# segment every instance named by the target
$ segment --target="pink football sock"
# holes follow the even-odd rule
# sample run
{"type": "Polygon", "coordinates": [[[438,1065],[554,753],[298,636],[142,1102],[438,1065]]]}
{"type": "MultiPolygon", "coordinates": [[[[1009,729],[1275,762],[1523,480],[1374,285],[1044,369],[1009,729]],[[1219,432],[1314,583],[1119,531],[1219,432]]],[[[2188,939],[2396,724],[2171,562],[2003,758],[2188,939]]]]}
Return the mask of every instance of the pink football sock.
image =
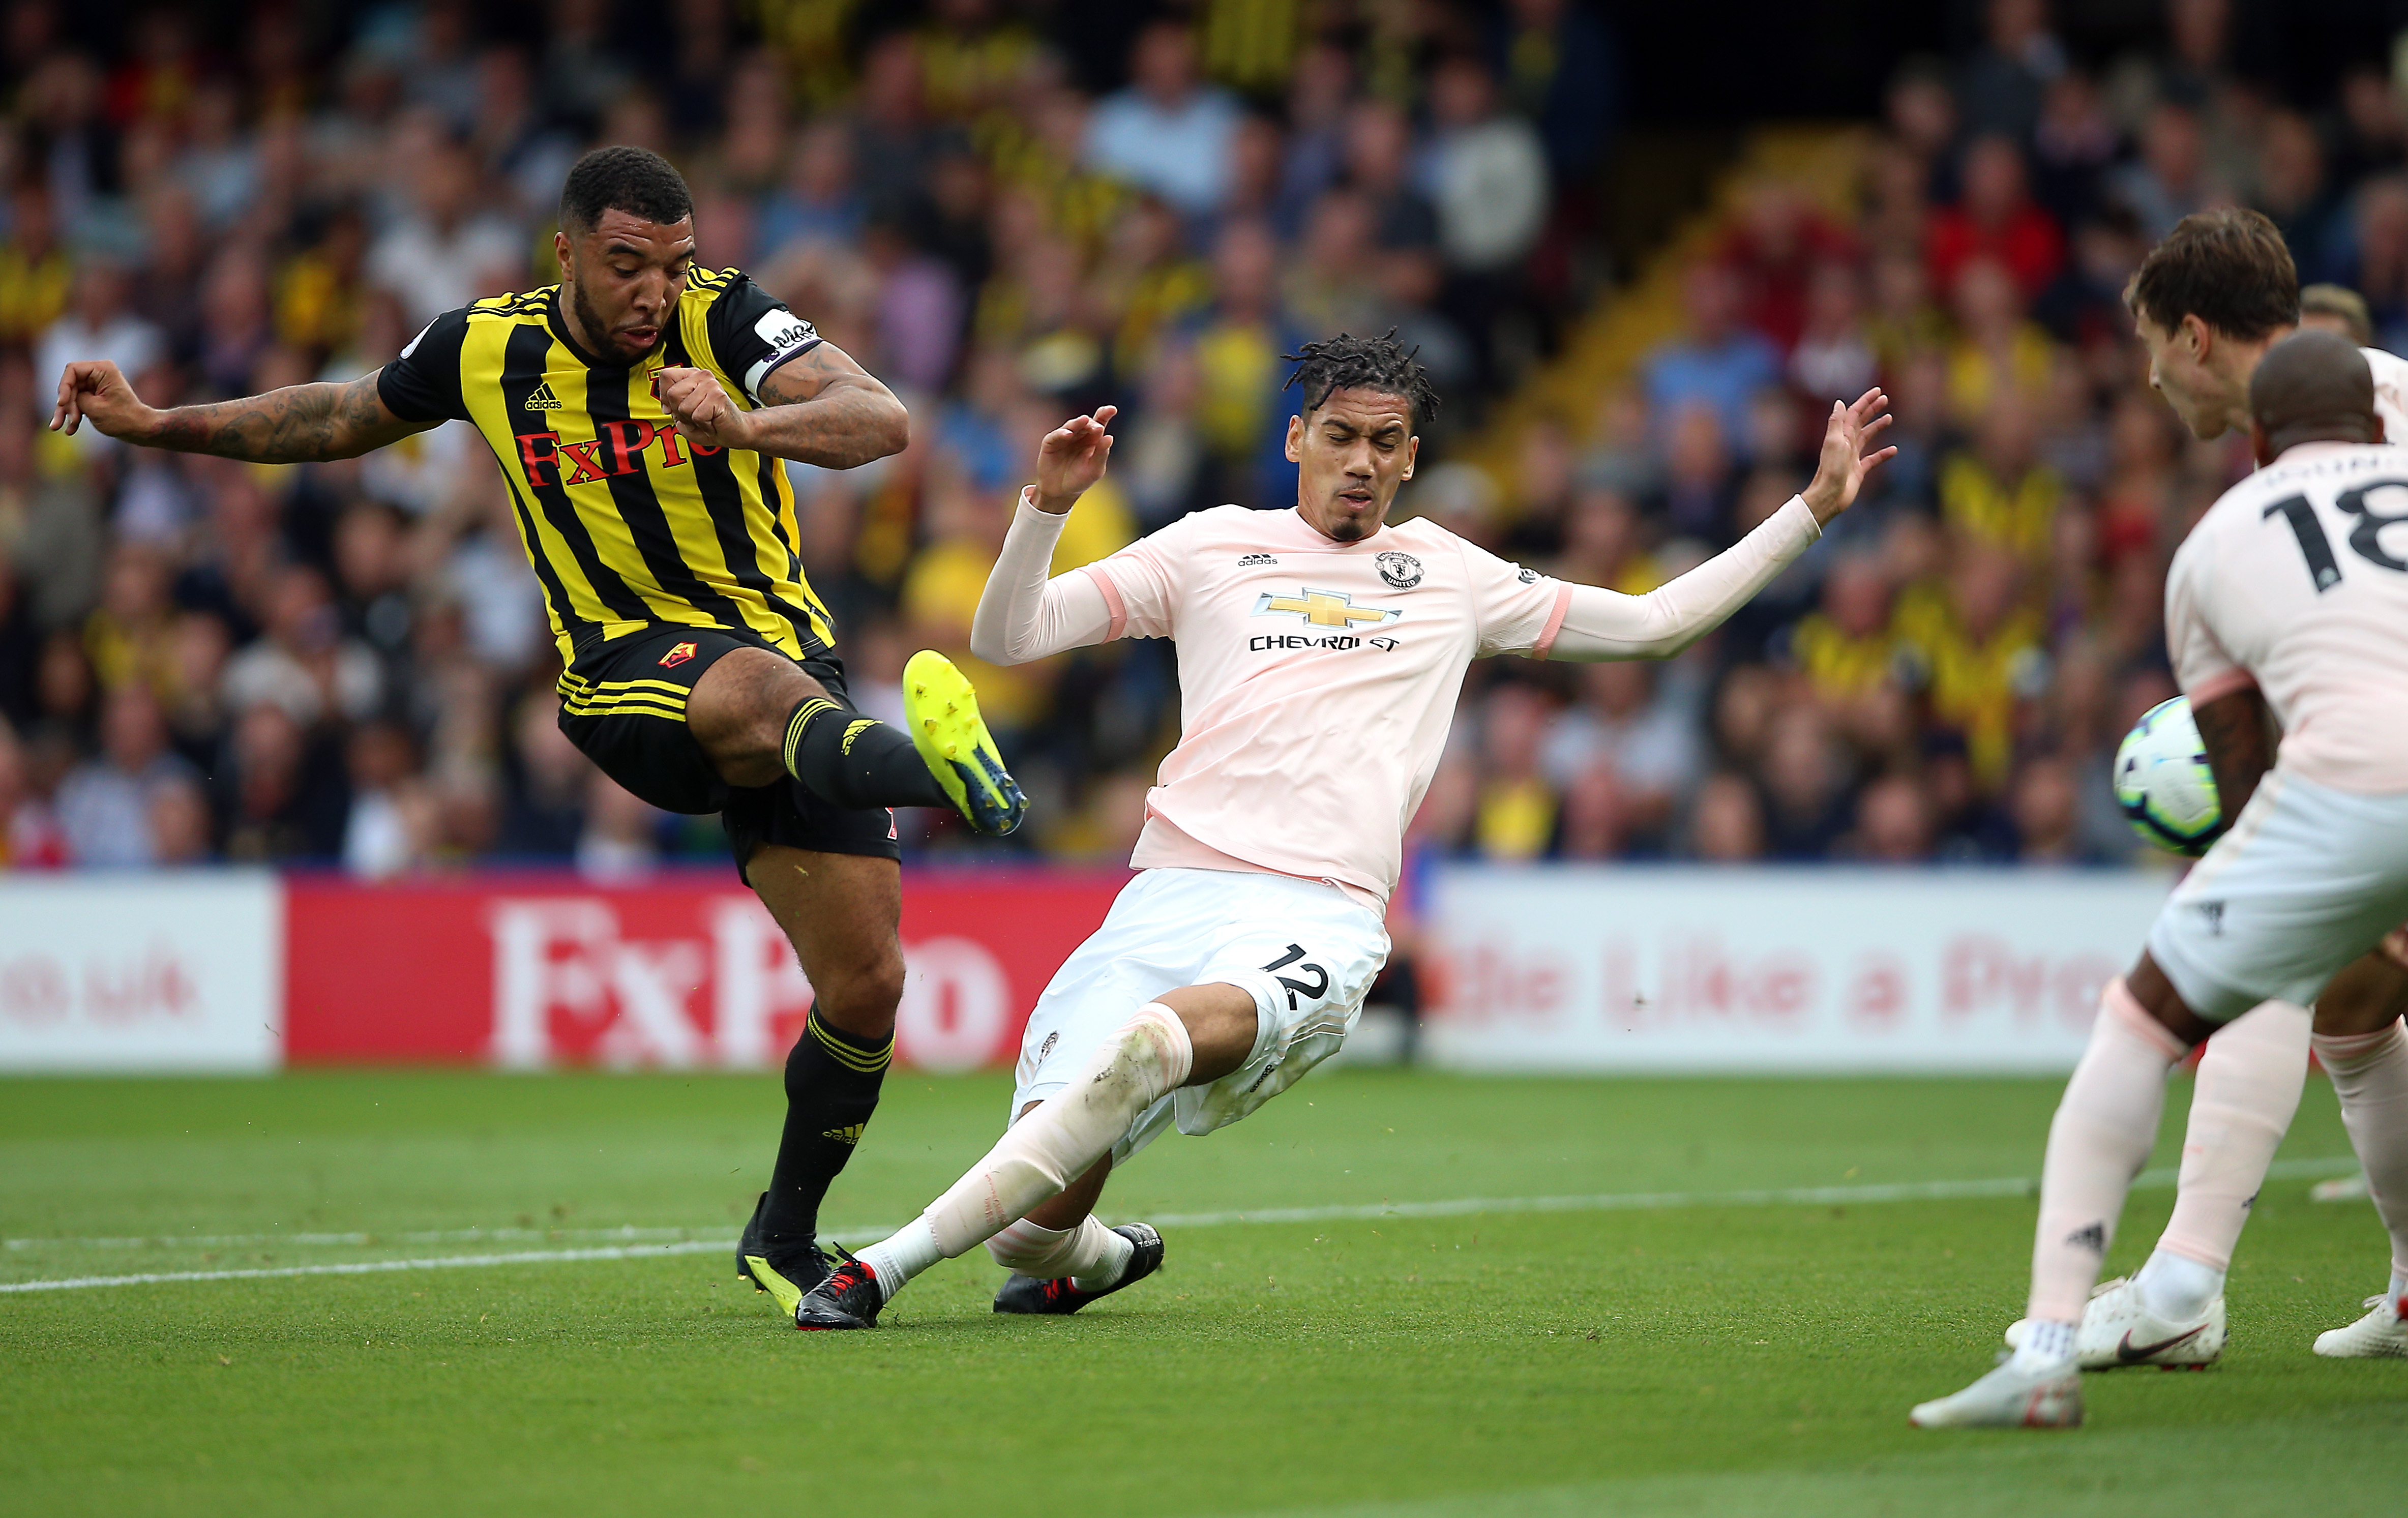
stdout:
{"type": "Polygon", "coordinates": [[[2187,1053],[2181,1040],[2149,1016],[2118,976],[2105,986],[2089,1044],[2070,1081],[2051,1124],[2044,1163],[2028,1317],[2037,1320],[2077,1325],[2114,1233],[2131,1180],[2144,1164],[2156,1138],[2167,1073],[2187,1053]]]}
{"type": "Polygon", "coordinates": [[[2314,1037],[2313,1045],[2330,1080],[2339,1101],[2344,1124],[2368,1178],[2370,1193],[2391,1239],[2393,1277],[2408,1277],[2408,1033],[2398,1021],[2373,1035],[2314,1037]]]}
{"type": "Polygon", "coordinates": [[[2217,1030],[2208,1041],[2199,1064],[2182,1157],[2176,1203],[2158,1247],[2220,1271],[2229,1268],[2230,1256],[2268,1168],[2297,1109],[2305,1078],[2312,1018],[2306,1008],[2271,1000],[2217,1030]]]}

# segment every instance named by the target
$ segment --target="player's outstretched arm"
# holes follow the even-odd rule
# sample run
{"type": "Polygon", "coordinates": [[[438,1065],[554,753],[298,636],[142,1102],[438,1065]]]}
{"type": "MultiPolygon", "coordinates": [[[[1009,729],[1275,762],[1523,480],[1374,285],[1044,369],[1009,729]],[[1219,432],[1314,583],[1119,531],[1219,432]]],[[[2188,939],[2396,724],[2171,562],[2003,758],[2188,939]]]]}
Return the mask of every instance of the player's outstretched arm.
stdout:
{"type": "Polygon", "coordinates": [[[901,451],[910,442],[909,412],[892,391],[842,351],[824,341],[772,370],[759,381],[760,408],[748,411],[739,407],[710,370],[677,366],[663,367],[659,376],[659,396],[682,437],[708,447],[733,447],[830,468],[853,468],[901,451]]]}
{"type": "Polygon", "coordinates": [[[1869,473],[1897,452],[1894,447],[1871,447],[1889,423],[1885,395],[1876,387],[1851,405],[1835,404],[1827,426],[1817,474],[1810,486],[1729,549],[1646,595],[1631,596],[1587,585],[1568,585],[1563,618],[1547,657],[1580,661],[1666,657],[1678,653],[1710,632],[1756,594],[1818,537],[1823,525],[1852,505],[1869,473]]]}
{"type": "Polygon", "coordinates": [[[103,360],[71,363],[61,376],[51,428],[74,435],[87,421],[106,436],[145,446],[274,464],[334,460],[358,456],[436,424],[402,420],[387,408],[379,394],[376,372],[344,383],[322,382],[293,386],[222,403],[159,409],[143,403],[115,365],[103,360]]]}
{"type": "Polygon", "coordinates": [[[1053,551],[1072,504],[1103,478],[1113,439],[1107,429],[1117,409],[1106,405],[1092,414],[1075,417],[1047,435],[1040,444],[1034,484],[1025,493],[975,612],[970,639],[972,653],[994,664],[1018,664],[1109,638],[1114,619],[1099,587],[1085,574],[1074,572],[1048,580],[1053,551]]]}

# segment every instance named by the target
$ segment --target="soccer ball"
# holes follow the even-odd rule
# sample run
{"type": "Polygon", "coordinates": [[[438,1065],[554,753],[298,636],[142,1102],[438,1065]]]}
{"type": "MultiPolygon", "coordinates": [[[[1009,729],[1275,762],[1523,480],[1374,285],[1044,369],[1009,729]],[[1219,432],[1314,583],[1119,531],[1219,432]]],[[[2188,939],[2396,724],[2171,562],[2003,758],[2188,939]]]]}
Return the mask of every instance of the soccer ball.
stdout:
{"type": "Polygon", "coordinates": [[[2120,807],[2136,834],[2152,845],[2189,857],[2203,854],[2226,826],[2215,784],[2186,696],[2159,703],[2142,717],[2118,747],[2114,770],[2115,795],[2120,807]]]}

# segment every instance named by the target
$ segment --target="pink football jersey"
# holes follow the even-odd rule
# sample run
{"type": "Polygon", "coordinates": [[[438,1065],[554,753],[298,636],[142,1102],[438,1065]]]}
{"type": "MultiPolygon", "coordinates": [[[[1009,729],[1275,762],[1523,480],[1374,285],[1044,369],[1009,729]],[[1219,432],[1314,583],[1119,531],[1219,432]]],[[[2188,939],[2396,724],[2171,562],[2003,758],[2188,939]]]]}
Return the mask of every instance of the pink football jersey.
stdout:
{"type": "Polygon", "coordinates": [[[2253,684],[2260,689],[2284,730],[2277,764],[2320,784],[2360,794],[2408,793],[2408,449],[2312,442],[2293,448],[2227,492],[2198,523],[2174,556],[2167,580],[2167,637],[2179,684],[2196,706],[2253,684]]]}
{"type": "Polygon", "coordinates": [[[1502,560],[1426,520],[1389,525],[1361,543],[1339,544],[1318,534],[1293,510],[1259,511],[1226,505],[1189,516],[1084,570],[1102,591],[1111,617],[1108,637],[1174,637],[1182,695],[1182,738],[1162,765],[1133,865],[1140,868],[1208,863],[1214,852],[1259,868],[1318,879],[1383,900],[1398,878],[1402,836],[1439,766],[1465,670],[1475,656],[1546,652],[1562,622],[1570,593],[1562,583],[1502,560]]]}

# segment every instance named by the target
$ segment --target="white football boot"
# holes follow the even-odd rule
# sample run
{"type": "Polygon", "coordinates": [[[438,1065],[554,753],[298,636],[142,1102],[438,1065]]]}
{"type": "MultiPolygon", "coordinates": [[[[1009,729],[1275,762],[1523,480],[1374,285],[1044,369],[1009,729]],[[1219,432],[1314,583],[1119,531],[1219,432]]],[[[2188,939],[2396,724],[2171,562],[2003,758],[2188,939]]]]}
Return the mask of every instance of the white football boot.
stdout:
{"type": "MultiPolygon", "coordinates": [[[[2098,1285],[2091,1294],[2076,1339],[2076,1363],[2081,1369],[2093,1370],[2147,1365],[2165,1369],[2202,1369],[2218,1360],[2228,1338],[2226,1304],[2219,1295],[2198,1319],[2176,1321],[2160,1317],[2147,1308],[2137,1280],[2118,1278],[2098,1285]]],[[[2007,1328],[2004,1338],[2009,1349],[2020,1349],[2028,1320],[2018,1320],[2007,1328]]]]}
{"type": "Polygon", "coordinates": [[[2314,1353],[2319,1356],[2340,1358],[2408,1358],[2408,1296],[2395,1297],[2387,1294],[2368,1297],[2363,1304],[2369,1310],[2363,1317],[2348,1326],[2322,1332],[2314,1342],[2314,1353]]]}
{"type": "Polygon", "coordinates": [[[2018,1370],[2010,1359],[1954,1396],[1920,1404],[1910,1413],[1910,1422],[1916,1427],[2073,1427],[2083,1423],[2083,1392],[2079,1371],[2070,1367],[2042,1372],[2018,1370]]]}

